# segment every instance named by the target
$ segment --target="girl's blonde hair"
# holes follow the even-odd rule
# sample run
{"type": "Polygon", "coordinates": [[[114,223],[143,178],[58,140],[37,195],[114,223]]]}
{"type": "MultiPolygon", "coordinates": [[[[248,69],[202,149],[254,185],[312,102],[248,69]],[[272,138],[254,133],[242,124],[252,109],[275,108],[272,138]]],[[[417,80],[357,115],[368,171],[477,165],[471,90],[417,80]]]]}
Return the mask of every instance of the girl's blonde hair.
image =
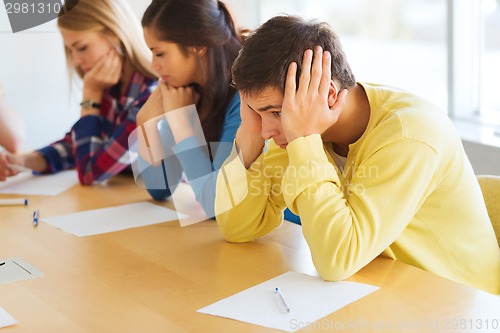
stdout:
{"type": "MultiPolygon", "coordinates": [[[[57,22],[59,28],[71,31],[86,32],[100,32],[111,39],[116,36],[120,41],[120,51],[133,68],[147,77],[153,78],[157,77],[150,67],[149,52],[143,38],[140,24],[128,4],[125,0],[65,0],[65,12],[61,11],[57,22]]],[[[68,48],[65,47],[66,60],[71,73],[76,71],[82,79],[84,73],[79,69],[75,69],[72,63],[72,57],[68,48]]]]}

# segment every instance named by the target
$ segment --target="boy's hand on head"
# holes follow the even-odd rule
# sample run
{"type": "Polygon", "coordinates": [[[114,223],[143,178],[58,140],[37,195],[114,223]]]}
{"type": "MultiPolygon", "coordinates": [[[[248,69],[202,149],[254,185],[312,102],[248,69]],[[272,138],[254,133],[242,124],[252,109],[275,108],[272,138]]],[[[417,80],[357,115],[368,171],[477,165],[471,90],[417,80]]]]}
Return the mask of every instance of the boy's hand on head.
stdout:
{"type": "Polygon", "coordinates": [[[257,137],[262,139],[262,121],[261,116],[249,107],[246,100],[244,95],[240,92],[240,113],[241,121],[240,128],[245,134],[253,137],[257,137]]]}
{"type": "Polygon", "coordinates": [[[262,117],[249,107],[244,95],[240,91],[240,111],[241,123],[236,135],[236,144],[239,150],[239,155],[246,168],[249,168],[250,166],[260,154],[264,146],[265,141],[262,136],[262,117]]]}
{"type": "MultiPolygon", "coordinates": [[[[282,125],[286,138],[289,143],[295,139],[313,134],[321,134],[336,123],[344,105],[345,101],[346,90],[339,93],[336,97],[335,103],[330,107],[328,103],[330,90],[335,88],[331,79],[331,54],[327,51],[323,52],[322,48],[318,46],[314,52],[310,49],[305,51],[302,64],[302,71],[300,76],[298,89],[296,89],[296,82],[297,64],[293,62],[289,65],[286,80],[284,98],[282,108],[281,119],[282,125]]],[[[332,92],[336,95],[337,91],[332,92]]]]}

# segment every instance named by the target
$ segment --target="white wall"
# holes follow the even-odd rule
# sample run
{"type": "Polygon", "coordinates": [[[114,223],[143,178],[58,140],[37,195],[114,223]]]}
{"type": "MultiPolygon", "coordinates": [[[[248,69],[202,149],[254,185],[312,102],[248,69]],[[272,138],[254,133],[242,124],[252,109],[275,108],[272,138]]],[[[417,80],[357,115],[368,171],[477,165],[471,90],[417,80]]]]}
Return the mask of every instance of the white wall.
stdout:
{"type": "Polygon", "coordinates": [[[24,148],[29,149],[40,147],[53,140],[62,137],[69,128],[68,125],[76,120],[77,114],[78,99],[70,98],[68,80],[66,73],[64,53],[60,36],[56,29],[55,23],[51,22],[30,31],[13,34],[10,28],[9,21],[3,6],[0,7],[0,43],[2,50],[0,54],[0,81],[4,88],[6,101],[24,118],[27,126],[27,141],[24,148]]]}
{"type": "Polygon", "coordinates": [[[259,12],[259,0],[222,0],[227,6],[233,17],[236,22],[236,25],[241,28],[252,29],[256,28],[261,20],[259,12]]]}

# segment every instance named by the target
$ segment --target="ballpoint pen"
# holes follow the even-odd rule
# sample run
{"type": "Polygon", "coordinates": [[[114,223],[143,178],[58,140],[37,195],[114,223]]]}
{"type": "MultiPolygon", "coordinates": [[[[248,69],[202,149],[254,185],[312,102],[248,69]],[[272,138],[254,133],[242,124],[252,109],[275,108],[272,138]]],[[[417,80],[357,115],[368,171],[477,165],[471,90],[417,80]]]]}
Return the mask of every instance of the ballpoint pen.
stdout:
{"type": "Polygon", "coordinates": [[[0,206],[21,205],[28,205],[28,199],[24,198],[6,198],[4,199],[0,199],[0,206]]]}
{"type": "Polygon", "coordinates": [[[290,309],[287,304],[285,300],[283,295],[278,287],[276,287],[275,290],[275,296],[278,302],[284,311],[289,312],[290,312],[290,309]]]}
{"type": "Polygon", "coordinates": [[[38,224],[39,211],[37,210],[35,210],[33,214],[33,226],[35,226],[35,228],[38,224]]]}

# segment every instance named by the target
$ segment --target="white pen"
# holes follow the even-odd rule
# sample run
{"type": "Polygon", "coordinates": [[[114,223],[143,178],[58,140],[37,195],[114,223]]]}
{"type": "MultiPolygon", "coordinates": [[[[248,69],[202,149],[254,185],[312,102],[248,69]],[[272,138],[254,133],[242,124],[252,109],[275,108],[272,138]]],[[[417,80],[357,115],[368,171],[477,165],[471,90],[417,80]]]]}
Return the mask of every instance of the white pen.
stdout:
{"type": "Polygon", "coordinates": [[[33,214],[33,226],[36,227],[38,225],[39,211],[37,210],[35,210],[33,214]]]}
{"type": "Polygon", "coordinates": [[[284,311],[289,312],[290,312],[290,309],[287,304],[285,300],[283,295],[278,287],[276,287],[275,290],[275,295],[278,302],[284,311]]]}
{"type": "Polygon", "coordinates": [[[28,199],[24,198],[7,198],[5,199],[0,199],[0,206],[21,205],[28,205],[28,199]]]}

